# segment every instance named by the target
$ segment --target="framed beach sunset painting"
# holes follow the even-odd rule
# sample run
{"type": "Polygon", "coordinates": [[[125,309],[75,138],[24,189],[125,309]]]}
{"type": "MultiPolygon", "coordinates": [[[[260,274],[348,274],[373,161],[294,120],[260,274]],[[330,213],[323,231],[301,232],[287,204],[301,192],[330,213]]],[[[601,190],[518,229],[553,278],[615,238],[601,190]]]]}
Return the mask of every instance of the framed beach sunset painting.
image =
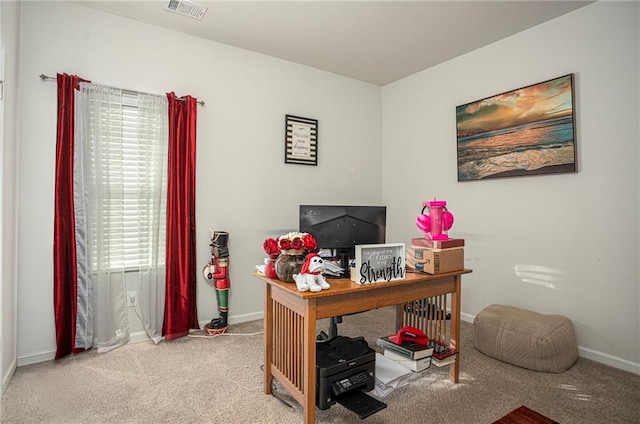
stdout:
{"type": "Polygon", "coordinates": [[[564,76],[507,92],[456,107],[458,181],[463,181],[505,177],[570,172],[576,172],[576,151],[573,84],[573,73],[564,76]]]}

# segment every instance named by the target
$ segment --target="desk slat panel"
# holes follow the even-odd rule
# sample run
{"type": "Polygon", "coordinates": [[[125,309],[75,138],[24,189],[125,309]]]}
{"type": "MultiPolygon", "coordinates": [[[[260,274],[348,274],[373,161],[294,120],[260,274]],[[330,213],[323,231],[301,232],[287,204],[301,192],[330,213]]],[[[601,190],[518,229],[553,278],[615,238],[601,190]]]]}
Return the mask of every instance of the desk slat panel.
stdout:
{"type": "Polygon", "coordinates": [[[301,393],[303,393],[303,355],[301,355],[301,348],[303,341],[304,317],[275,300],[273,300],[273,342],[272,346],[273,352],[273,365],[286,380],[301,393]]]}
{"type": "Polygon", "coordinates": [[[304,396],[302,392],[290,381],[287,378],[282,372],[273,365],[272,365],[271,369],[271,373],[278,381],[289,394],[301,405],[303,404],[304,400],[304,396]]]}
{"type": "Polygon", "coordinates": [[[404,304],[399,308],[398,321],[398,327],[411,326],[421,329],[430,339],[445,343],[449,343],[449,339],[447,336],[446,309],[447,301],[447,294],[415,300],[404,304]]]}
{"type": "MultiPolygon", "coordinates": [[[[438,340],[446,343],[449,339],[447,336],[447,324],[446,320],[447,300],[447,294],[439,296],[439,301],[437,306],[439,315],[437,336],[438,340]]],[[[436,335],[433,336],[436,337],[436,335]]]]}

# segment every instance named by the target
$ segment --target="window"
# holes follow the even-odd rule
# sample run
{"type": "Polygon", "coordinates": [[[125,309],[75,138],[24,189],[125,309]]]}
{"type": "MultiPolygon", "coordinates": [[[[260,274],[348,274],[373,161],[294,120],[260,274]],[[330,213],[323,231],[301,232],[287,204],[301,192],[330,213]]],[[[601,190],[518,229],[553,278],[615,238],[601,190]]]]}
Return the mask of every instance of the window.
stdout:
{"type": "Polygon", "coordinates": [[[90,266],[96,271],[143,269],[164,263],[166,208],[167,151],[168,124],[166,99],[161,96],[143,94],[89,84],[82,84],[81,92],[87,92],[88,96],[86,104],[88,144],[85,157],[88,204],[87,211],[88,250],[90,266]]]}

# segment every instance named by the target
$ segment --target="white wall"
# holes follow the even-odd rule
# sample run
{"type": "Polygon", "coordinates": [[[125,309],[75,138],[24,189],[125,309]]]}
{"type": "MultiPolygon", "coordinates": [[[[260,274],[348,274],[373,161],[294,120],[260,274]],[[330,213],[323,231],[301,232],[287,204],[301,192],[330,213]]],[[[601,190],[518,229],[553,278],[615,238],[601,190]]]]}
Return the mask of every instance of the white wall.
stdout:
{"type": "MultiPolygon", "coordinates": [[[[53,77],[58,72],[72,73],[99,83],[154,93],[173,91],[180,95],[191,94],[207,103],[198,109],[197,182],[196,224],[199,266],[204,267],[209,258],[209,229],[230,231],[231,294],[230,310],[231,322],[261,318],[263,309],[263,285],[252,275],[255,265],[263,261],[262,241],[269,235],[298,228],[298,205],[305,203],[379,204],[381,200],[381,168],[380,87],[270,57],[116,17],[77,5],[57,2],[25,2],[23,20],[22,95],[19,205],[20,211],[19,290],[18,339],[18,363],[22,364],[52,358],[55,347],[52,290],[52,255],[56,117],[56,82],[41,82],[38,77],[42,72],[53,77]],[[284,165],[284,120],[287,113],[319,120],[318,166],[284,165]]],[[[198,283],[198,315],[202,322],[218,316],[214,290],[200,277],[198,283]]]]}
{"type": "MultiPolygon", "coordinates": [[[[387,204],[389,241],[406,241],[420,234],[413,224],[423,201],[435,197],[446,199],[457,219],[451,235],[467,238],[466,265],[475,271],[464,278],[462,310],[468,320],[490,303],[505,303],[570,316],[576,327],[582,355],[640,373],[639,206],[639,67],[638,4],[600,2],[387,86],[376,87],[284,61],[122,19],[66,3],[25,2],[23,20],[21,133],[19,171],[19,294],[18,364],[52,358],[55,347],[52,300],[52,238],[55,131],[55,83],[39,81],[38,74],[74,73],[97,82],[149,92],[192,94],[208,103],[199,109],[197,218],[198,260],[203,267],[208,259],[208,227],[231,232],[231,317],[237,321],[262,317],[263,287],[251,274],[254,265],[262,260],[261,243],[266,236],[297,227],[297,205],[304,203],[387,204]],[[575,73],[579,173],[458,183],[456,179],[455,106],[567,73],[575,73]],[[284,115],[288,113],[319,119],[319,167],[283,164],[284,115]],[[540,266],[544,274],[553,277],[555,289],[525,283],[514,273],[517,265],[540,266]],[[321,184],[322,189],[308,189],[309,183],[321,184]]],[[[198,283],[199,318],[205,321],[217,315],[214,290],[201,279],[198,283]]]]}
{"type": "Polygon", "coordinates": [[[382,88],[383,166],[383,203],[390,207],[388,234],[398,241],[422,236],[414,223],[424,201],[435,197],[446,200],[456,219],[450,235],[466,238],[465,265],[474,271],[463,278],[462,310],[469,320],[488,304],[499,303],[568,316],[574,323],[581,355],[640,373],[639,178],[639,63],[638,4],[634,2],[599,2],[382,88]],[[577,118],[578,173],[498,179],[457,183],[455,106],[570,73],[575,73],[575,107],[577,118]],[[553,288],[524,282],[514,271],[519,266],[539,267],[537,272],[552,279],[553,288]]]}
{"type": "Polygon", "coordinates": [[[17,157],[18,141],[17,118],[19,71],[18,67],[19,51],[19,42],[20,2],[0,2],[0,49],[4,49],[4,69],[0,69],[0,80],[5,80],[4,94],[0,107],[0,238],[0,305],[0,375],[1,387],[0,394],[4,392],[16,367],[17,361],[17,226],[18,219],[17,210],[17,157]]]}

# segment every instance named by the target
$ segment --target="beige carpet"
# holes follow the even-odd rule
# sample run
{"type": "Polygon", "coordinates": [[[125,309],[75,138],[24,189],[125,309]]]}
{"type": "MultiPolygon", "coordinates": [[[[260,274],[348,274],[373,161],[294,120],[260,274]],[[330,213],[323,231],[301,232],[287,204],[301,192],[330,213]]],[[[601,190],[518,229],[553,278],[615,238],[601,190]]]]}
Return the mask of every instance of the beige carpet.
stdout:
{"type": "MultiPolygon", "coordinates": [[[[55,362],[41,363],[18,368],[2,399],[0,423],[243,423],[298,423],[302,421],[301,407],[276,384],[276,393],[293,406],[286,406],[273,396],[264,395],[262,389],[263,335],[247,336],[236,335],[211,338],[185,338],[157,345],[147,342],[131,344],[105,354],[89,352],[55,362]]],[[[381,399],[389,407],[363,421],[338,404],[326,411],[317,410],[317,423],[491,423],[522,405],[561,423],[640,423],[640,376],[582,359],[564,373],[552,374],[529,371],[487,357],[473,348],[472,324],[462,322],[460,384],[454,385],[448,378],[448,367],[440,368],[433,366],[422,373],[419,379],[381,399]]],[[[342,335],[363,336],[374,346],[376,337],[393,332],[393,312],[390,307],[345,317],[339,331],[342,335]]],[[[262,330],[262,321],[230,326],[231,333],[254,333],[262,330]]],[[[321,321],[318,327],[325,330],[327,321],[321,321]]]]}

